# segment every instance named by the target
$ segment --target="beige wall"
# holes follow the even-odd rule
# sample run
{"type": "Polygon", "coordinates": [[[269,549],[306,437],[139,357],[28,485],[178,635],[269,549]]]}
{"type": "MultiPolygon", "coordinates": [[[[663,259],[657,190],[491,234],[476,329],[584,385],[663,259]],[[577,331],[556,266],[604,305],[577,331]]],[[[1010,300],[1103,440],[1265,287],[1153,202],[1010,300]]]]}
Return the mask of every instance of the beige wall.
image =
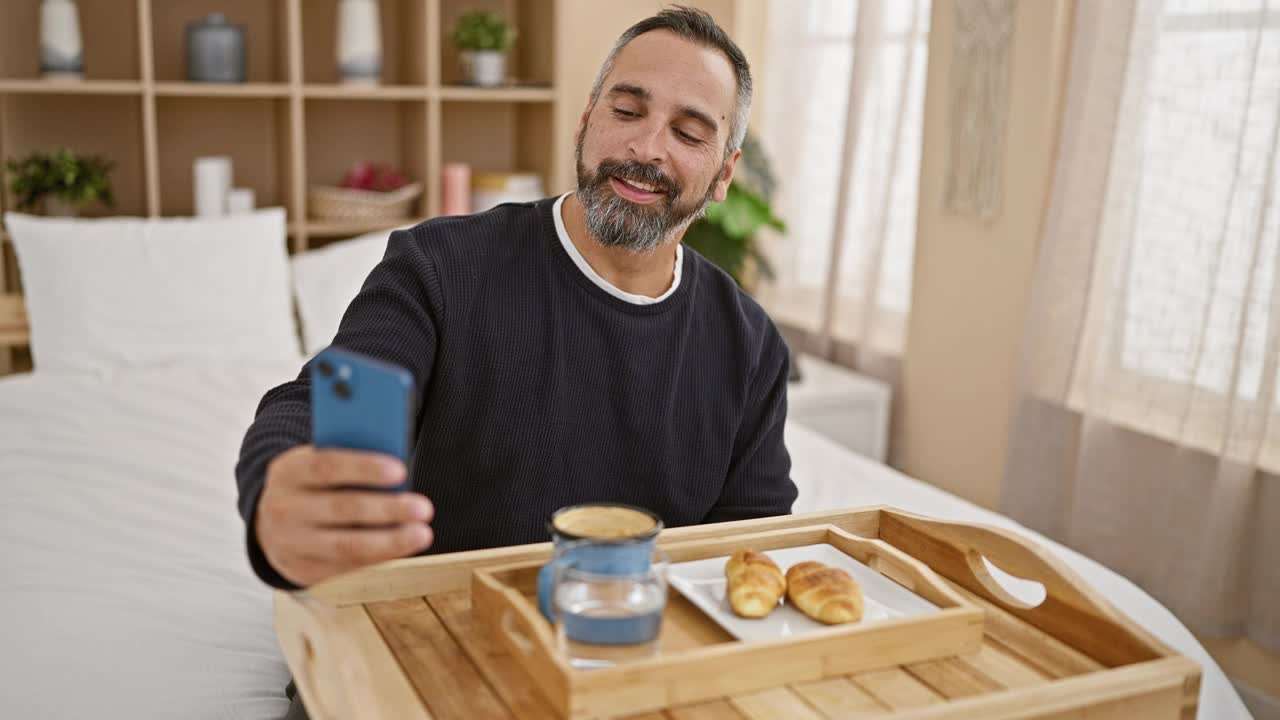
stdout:
{"type": "MultiPolygon", "coordinates": [[[[557,57],[557,77],[561,79],[562,101],[557,108],[556,129],[565,138],[559,162],[550,190],[556,193],[570,189],[575,177],[573,163],[573,134],[587,101],[592,83],[601,64],[619,35],[634,23],[657,12],[668,3],[661,0],[560,0],[557,57]]],[[[734,23],[736,6],[741,2],[745,7],[760,0],[685,0],[684,4],[706,10],[731,34],[736,34],[734,23]]],[[[744,52],[751,56],[753,49],[746,44],[762,42],[762,27],[753,27],[745,31],[744,52]]],[[[748,18],[756,13],[744,10],[743,17],[748,18]]]]}
{"type": "Polygon", "coordinates": [[[1003,211],[990,223],[948,213],[943,206],[948,121],[948,70],[954,27],[950,1],[935,0],[932,13],[912,308],[904,364],[900,444],[893,456],[903,471],[982,505],[995,508],[999,501],[1006,454],[1012,386],[1040,230],[1050,184],[1070,28],[1070,0],[1018,0],[1011,60],[1010,99],[1004,162],[1003,211]]]}

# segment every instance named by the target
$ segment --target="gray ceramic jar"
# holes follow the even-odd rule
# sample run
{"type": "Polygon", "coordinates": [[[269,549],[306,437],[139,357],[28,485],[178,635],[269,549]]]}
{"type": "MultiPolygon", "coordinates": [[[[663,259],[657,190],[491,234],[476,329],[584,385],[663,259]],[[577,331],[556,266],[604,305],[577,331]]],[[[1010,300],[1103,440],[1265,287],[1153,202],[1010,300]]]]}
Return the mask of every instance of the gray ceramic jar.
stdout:
{"type": "Polygon", "coordinates": [[[246,33],[243,26],[228,23],[224,15],[213,12],[205,20],[190,23],[186,26],[187,80],[195,82],[212,82],[237,83],[246,81],[246,33]]]}

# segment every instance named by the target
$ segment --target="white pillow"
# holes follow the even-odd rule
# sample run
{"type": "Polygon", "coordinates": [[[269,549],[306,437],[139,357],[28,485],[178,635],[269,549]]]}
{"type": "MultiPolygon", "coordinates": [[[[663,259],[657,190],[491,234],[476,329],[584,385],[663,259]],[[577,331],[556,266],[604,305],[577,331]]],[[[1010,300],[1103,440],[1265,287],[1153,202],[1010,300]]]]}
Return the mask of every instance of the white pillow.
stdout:
{"type": "Polygon", "coordinates": [[[203,363],[273,361],[299,357],[289,289],[285,211],[276,208],[217,219],[170,218],[156,219],[121,218],[91,219],[46,218],[10,213],[4,217],[18,257],[30,327],[33,364],[37,370],[101,372],[195,361],[203,363]]]}
{"type": "Polygon", "coordinates": [[[293,280],[301,323],[304,349],[308,355],[313,355],[329,345],[337,332],[342,316],[372,270],[383,258],[391,231],[381,230],[332,244],[322,248],[296,254],[292,259],[293,280]]]}

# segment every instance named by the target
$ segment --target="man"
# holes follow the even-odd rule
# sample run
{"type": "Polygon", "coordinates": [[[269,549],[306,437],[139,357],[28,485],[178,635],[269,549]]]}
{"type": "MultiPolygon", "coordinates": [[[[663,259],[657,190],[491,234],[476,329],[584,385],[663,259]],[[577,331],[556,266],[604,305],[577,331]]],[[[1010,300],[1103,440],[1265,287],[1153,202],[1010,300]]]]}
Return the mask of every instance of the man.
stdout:
{"type": "Polygon", "coordinates": [[[308,373],[267,393],[246,436],[236,471],[252,566],[263,580],[279,588],[299,588],[368,564],[427,551],[444,552],[544,541],[546,517],[558,507],[588,501],[617,501],[649,508],[671,527],[788,513],[796,495],[783,438],[789,354],[767,314],[722,271],[679,242],[710,201],[723,201],[738,160],[751,100],[751,76],[744,55],[706,13],[677,6],[641,22],[622,35],[600,70],[576,134],[577,192],[535,203],[506,205],[474,216],[435,219],[391,236],[386,253],[346,312],[333,344],[403,366],[411,372],[420,392],[414,448],[409,468],[387,456],[310,447],[308,373]],[[398,484],[407,476],[414,492],[392,494],[339,488],[398,484]]]}

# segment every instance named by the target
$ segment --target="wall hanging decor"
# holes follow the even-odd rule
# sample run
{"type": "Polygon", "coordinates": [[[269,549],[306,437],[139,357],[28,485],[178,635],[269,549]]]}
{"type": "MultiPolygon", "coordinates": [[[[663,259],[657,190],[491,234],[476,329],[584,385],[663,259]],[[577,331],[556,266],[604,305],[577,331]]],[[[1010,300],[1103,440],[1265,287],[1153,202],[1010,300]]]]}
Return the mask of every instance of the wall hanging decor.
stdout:
{"type": "Polygon", "coordinates": [[[948,210],[986,220],[995,218],[1000,208],[1005,135],[1007,122],[1010,67],[1009,58],[1014,26],[1014,6],[1012,0],[956,0],[952,5],[955,27],[948,100],[950,113],[950,126],[945,198],[948,210]]]}

